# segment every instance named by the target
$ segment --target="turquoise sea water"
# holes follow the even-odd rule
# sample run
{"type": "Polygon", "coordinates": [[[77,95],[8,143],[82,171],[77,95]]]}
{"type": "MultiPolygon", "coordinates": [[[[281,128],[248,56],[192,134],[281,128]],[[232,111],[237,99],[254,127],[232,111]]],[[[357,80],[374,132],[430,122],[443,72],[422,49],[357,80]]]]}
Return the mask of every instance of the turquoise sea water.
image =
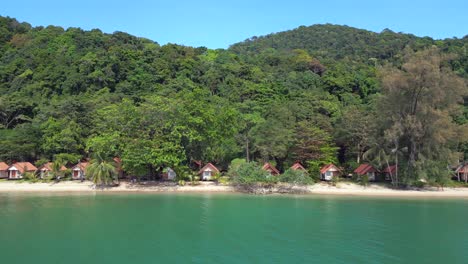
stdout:
{"type": "Polygon", "coordinates": [[[440,199],[362,198],[337,196],[257,196],[229,194],[31,194],[0,193],[0,263],[112,263],[116,264],[125,263],[468,263],[468,200],[440,199]]]}

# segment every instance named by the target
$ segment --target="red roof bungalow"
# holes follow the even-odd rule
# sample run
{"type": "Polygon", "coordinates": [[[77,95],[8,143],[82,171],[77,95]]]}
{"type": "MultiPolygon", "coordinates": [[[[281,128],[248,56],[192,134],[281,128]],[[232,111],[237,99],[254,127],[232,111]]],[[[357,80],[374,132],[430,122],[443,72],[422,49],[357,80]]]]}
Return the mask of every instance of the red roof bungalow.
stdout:
{"type": "Polygon", "coordinates": [[[353,172],[359,176],[362,176],[367,175],[369,181],[375,181],[376,179],[376,173],[379,171],[372,166],[373,165],[367,164],[361,164],[353,172]]]}
{"type": "Polygon", "coordinates": [[[0,162],[0,178],[8,178],[8,171],[9,165],[4,162],[0,162]]]}
{"type": "Polygon", "coordinates": [[[77,180],[84,179],[86,175],[86,169],[89,164],[89,162],[81,162],[71,168],[72,172],[72,178],[73,180],[77,180]]]}
{"type": "Polygon", "coordinates": [[[34,165],[29,162],[17,162],[13,164],[8,168],[9,174],[9,179],[19,179],[23,178],[24,173],[27,172],[33,172],[33,173],[38,170],[37,169],[34,165]]]}
{"type": "Polygon", "coordinates": [[[200,170],[198,173],[201,177],[201,180],[211,180],[211,179],[215,174],[220,172],[213,164],[209,163],[202,168],[200,170]]]}
{"type": "MultiPolygon", "coordinates": [[[[52,171],[53,171],[53,164],[52,162],[48,162],[40,166],[39,170],[40,174],[40,178],[42,178],[50,176],[52,171]]],[[[60,169],[61,172],[66,171],[67,168],[66,167],[62,165],[60,169]]]]}
{"type": "Polygon", "coordinates": [[[385,180],[391,180],[391,175],[395,175],[397,171],[397,166],[395,165],[390,165],[392,166],[387,166],[386,168],[382,170],[383,175],[384,173],[385,180]]]}
{"type": "Polygon", "coordinates": [[[341,175],[341,171],[338,167],[333,164],[327,164],[320,169],[320,178],[323,180],[329,181],[333,179],[333,177],[338,177],[341,175]]]}
{"type": "Polygon", "coordinates": [[[276,176],[280,174],[280,173],[274,166],[267,162],[262,166],[262,169],[268,171],[271,175],[276,176]]]}
{"type": "Polygon", "coordinates": [[[292,171],[293,170],[297,170],[307,172],[307,171],[299,162],[297,162],[295,163],[291,166],[292,171]]]}

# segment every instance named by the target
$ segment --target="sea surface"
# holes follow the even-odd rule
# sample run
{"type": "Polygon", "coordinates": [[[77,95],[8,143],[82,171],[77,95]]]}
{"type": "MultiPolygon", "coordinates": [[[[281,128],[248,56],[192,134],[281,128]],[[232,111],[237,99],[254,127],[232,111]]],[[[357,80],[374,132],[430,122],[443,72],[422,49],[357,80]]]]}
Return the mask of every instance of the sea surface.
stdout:
{"type": "Polygon", "coordinates": [[[85,194],[34,194],[0,193],[0,263],[81,263],[238,263],[468,263],[468,199],[416,198],[384,198],[332,196],[260,196],[233,194],[85,194]]]}

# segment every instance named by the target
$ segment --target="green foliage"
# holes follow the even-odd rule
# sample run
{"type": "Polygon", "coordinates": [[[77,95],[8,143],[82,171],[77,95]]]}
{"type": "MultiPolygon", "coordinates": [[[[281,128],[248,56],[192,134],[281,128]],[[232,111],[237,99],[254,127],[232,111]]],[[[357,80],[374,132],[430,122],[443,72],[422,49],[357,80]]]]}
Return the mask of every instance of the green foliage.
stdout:
{"type": "Polygon", "coordinates": [[[234,183],[242,185],[250,185],[258,183],[273,183],[277,181],[277,179],[266,171],[261,168],[258,164],[254,162],[247,163],[241,164],[237,167],[231,168],[230,169],[227,174],[230,177],[234,183]]]}
{"type": "Polygon", "coordinates": [[[38,178],[35,172],[24,172],[23,175],[24,179],[25,179],[33,183],[38,182],[39,179],[38,178]]]}
{"type": "Polygon", "coordinates": [[[235,158],[237,159],[233,159],[230,164],[229,168],[235,170],[236,170],[242,165],[248,162],[243,158],[235,158]]]}
{"type": "Polygon", "coordinates": [[[36,27],[0,16],[0,160],[36,160],[40,158],[60,160],[64,163],[75,163],[81,158],[99,154],[106,161],[114,157],[121,157],[123,169],[132,176],[155,176],[165,167],[175,168],[179,179],[188,179],[188,166],[194,161],[210,161],[233,172],[250,167],[254,174],[244,181],[274,181],[257,170],[233,159],[242,158],[246,162],[272,160],[282,172],[286,165],[298,161],[308,165],[311,178],[319,178],[318,170],[323,164],[339,162],[349,167],[364,160],[380,159],[380,166],[398,162],[409,166],[401,166],[401,182],[417,180],[417,174],[442,183],[445,178],[438,178],[442,171],[432,173],[427,165],[431,162],[450,163],[458,151],[468,156],[468,106],[465,92],[468,64],[466,57],[467,38],[435,40],[385,30],[378,33],[337,25],[316,25],[251,39],[232,45],[228,50],[213,50],[169,44],[162,46],[147,39],[135,37],[123,32],[105,34],[98,30],[85,31],[78,28],[36,27]],[[416,115],[406,115],[412,87],[417,87],[415,80],[432,80],[439,78],[436,85],[429,85],[418,104],[423,109],[416,115]],[[423,65],[427,71],[419,71],[415,65],[423,65]],[[399,120],[399,113],[404,113],[404,120],[399,120]],[[465,83],[461,90],[460,77],[465,83]],[[425,51],[433,46],[438,50],[425,51]],[[445,132],[436,127],[449,128],[445,132]],[[412,149],[408,142],[416,142],[412,149]],[[420,136],[423,127],[428,129],[420,136]]]}
{"type": "Polygon", "coordinates": [[[63,153],[76,153],[82,150],[82,138],[81,127],[77,123],[72,120],[68,120],[64,119],[57,120],[53,118],[49,118],[47,121],[41,124],[40,128],[42,132],[42,143],[41,148],[47,156],[53,156],[54,154],[63,153]]]}
{"type": "Polygon", "coordinates": [[[50,177],[52,178],[59,179],[64,178],[66,173],[66,171],[62,171],[62,167],[64,167],[65,163],[62,159],[58,158],[57,158],[53,161],[51,170],[52,169],[50,177]]]}
{"type": "Polygon", "coordinates": [[[366,175],[362,175],[358,177],[358,180],[359,184],[364,185],[362,186],[367,186],[369,183],[369,179],[367,173],[366,175]]]}
{"type": "Polygon", "coordinates": [[[226,185],[230,183],[230,178],[227,176],[223,176],[218,179],[218,183],[222,185],[226,185]]]}
{"type": "Polygon", "coordinates": [[[43,158],[38,160],[34,163],[35,166],[39,168],[41,166],[48,162],[50,160],[46,159],[43,158]]]}
{"type": "Polygon", "coordinates": [[[63,164],[64,165],[68,163],[73,164],[77,163],[81,158],[81,155],[74,153],[61,153],[54,155],[54,161],[57,161],[63,164]]]}
{"type": "Polygon", "coordinates": [[[214,173],[212,176],[211,180],[217,182],[218,182],[221,177],[221,173],[217,172],[219,173],[214,173]]]}
{"type": "Polygon", "coordinates": [[[341,180],[341,178],[337,176],[335,176],[330,180],[330,184],[334,186],[338,186],[337,185],[341,180]]]}
{"type": "Polygon", "coordinates": [[[314,182],[312,178],[310,177],[309,176],[307,172],[299,170],[295,170],[289,169],[279,176],[279,181],[281,182],[295,184],[301,185],[305,185],[310,184],[314,182]]]}
{"type": "Polygon", "coordinates": [[[95,159],[92,159],[86,170],[86,176],[93,181],[94,184],[102,186],[103,185],[110,185],[114,184],[114,181],[117,180],[117,175],[116,166],[113,161],[108,161],[97,155],[95,159]]]}

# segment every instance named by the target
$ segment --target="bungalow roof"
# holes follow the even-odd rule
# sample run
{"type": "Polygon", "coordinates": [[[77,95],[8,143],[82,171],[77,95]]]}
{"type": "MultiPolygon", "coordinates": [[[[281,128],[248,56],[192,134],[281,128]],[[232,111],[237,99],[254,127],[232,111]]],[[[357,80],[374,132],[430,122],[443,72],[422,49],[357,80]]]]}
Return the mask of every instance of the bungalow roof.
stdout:
{"type": "Polygon", "coordinates": [[[381,171],[384,173],[389,173],[393,174],[397,171],[397,167],[396,165],[392,165],[390,166],[384,167],[386,168],[381,171]]]}
{"type": "Polygon", "coordinates": [[[359,175],[364,175],[370,172],[377,172],[377,171],[372,165],[365,163],[366,164],[361,164],[354,170],[354,174],[355,173],[359,175]]]}
{"type": "Polygon", "coordinates": [[[464,165],[462,165],[458,168],[457,168],[456,172],[459,173],[468,173],[468,164],[464,165]]]}
{"type": "Polygon", "coordinates": [[[89,164],[89,162],[81,162],[77,164],[71,169],[73,169],[78,168],[83,171],[86,171],[86,168],[89,164]]]}
{"type": "Polygon", "coordinates": [[[294,163],[291,167],[291,169],[296,170],[305,170],[303,171],[307,170],[298,162],[294,163]]]}
{"type": "MultiPolygon", "coordinates": [[[[52,162],[48,162],[44,164],[40,167],[40,170],[48,171],[52,171],[53,169],[53,164],[52,162]]],[[[66,167],[62,165],[60,169],[60,171],[65,171],[66,169],[66,167]]]]}
{"type": "Polygon", "coordinates": [[[209,163],[204,166],[204,167],[199,170],[198,174],[201,174],[209,168],[213,171],[217,173],[219,173],[218,167],[217,169],[212,163],[209,163]]]}
{"type": "Polygon", "coordinates": [[[0,162],[0,171],[7,171],[9,167],[9,165],[4,162],[0,162]]]}
{"type": "Polygon", "coordinates": [[[338,171],[341,171],[336,165],[332,164],[328,164],[324,166],[320,169],[320,173],[324,173],[329,170],[333,168],[334,168],[338,171]]]}
{"type": "Polygon", "coordinates": [[[280,173],[274,166],[267,162],[263,165],[262,169],[268,171],[273,174],[276,175],[280,174],[280,173]]]}
{"type": "Polygon", "coordinates": [[[15,168],[22,173],[23,173],[27,171],[35,171],[38,169],[34,165],[29,162],[17,162],[13,164],[8,168],[16,167],[15,168]]]}

